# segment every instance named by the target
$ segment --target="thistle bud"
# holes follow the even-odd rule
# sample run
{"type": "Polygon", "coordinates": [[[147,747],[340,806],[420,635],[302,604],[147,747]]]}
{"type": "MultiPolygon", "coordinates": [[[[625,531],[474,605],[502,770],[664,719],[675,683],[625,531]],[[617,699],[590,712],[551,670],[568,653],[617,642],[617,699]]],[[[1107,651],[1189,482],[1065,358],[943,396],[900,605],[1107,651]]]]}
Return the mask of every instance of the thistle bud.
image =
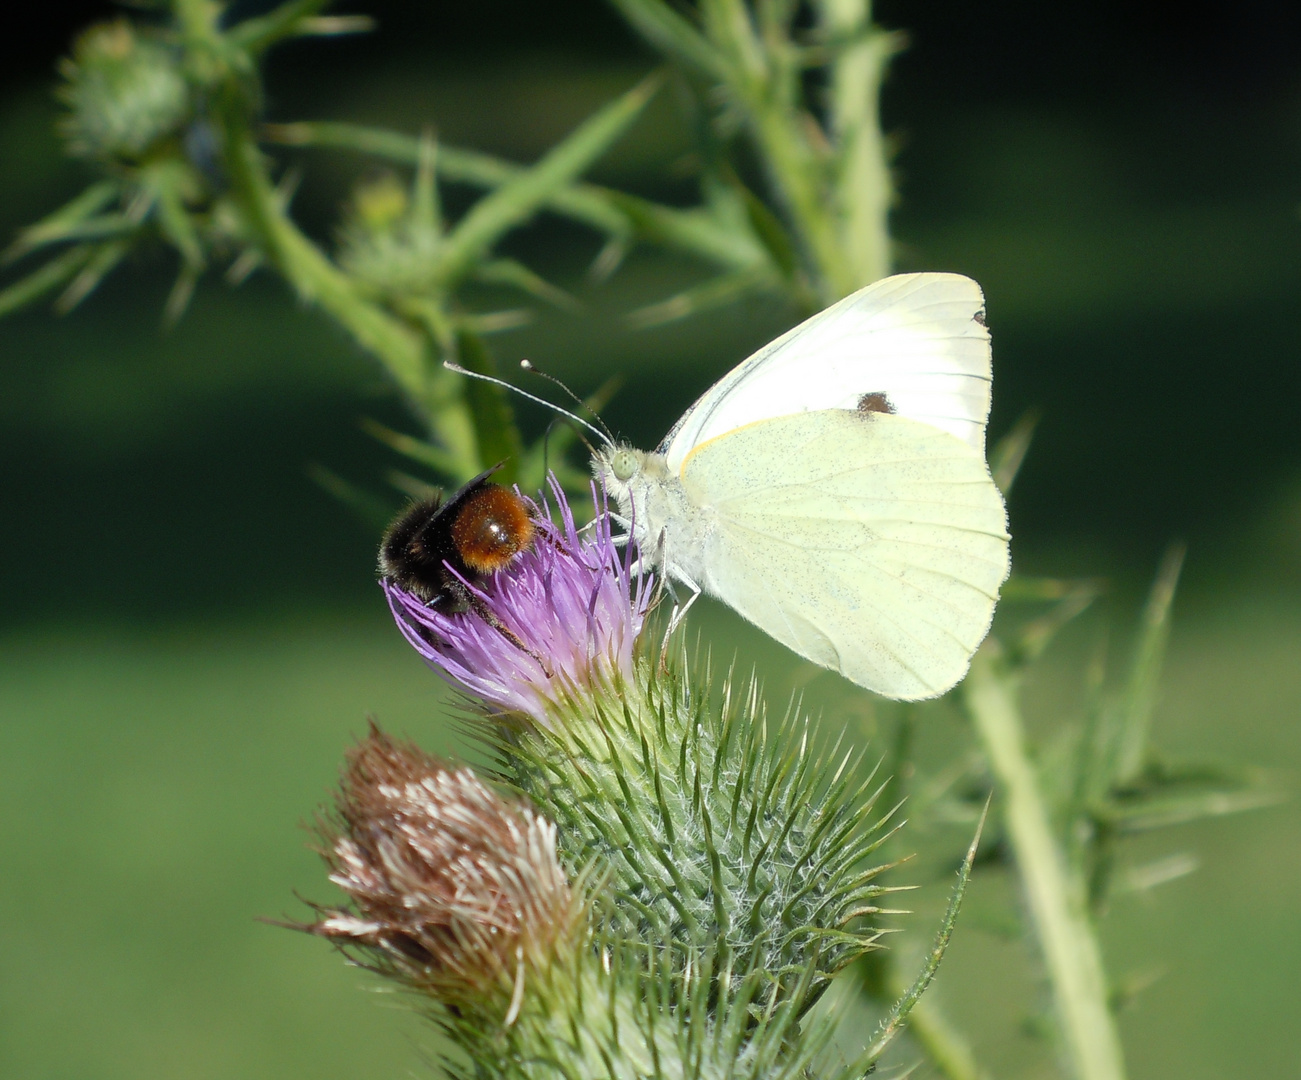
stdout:
{"type": "Polygon", "coordinates": [[[353,192],[351,211],[356,222],[373,233],[389,232],[407,215],[411,202],[406,190],[392,171],[384,170],[368,176],[358,183],[353,192]]]}
{"type": "Polygon", "coordinates": [[[124,18],[90,27],[76,41],[72,57],[63,61],[60,71],[66,81],[59,95],[69,110],[63,126],[71,154],[99,159],[138,160],[160,141],[177,133],[191,114],[190,90],[179,68],[179,52],[164,42],[140,31],[124,18]]]}

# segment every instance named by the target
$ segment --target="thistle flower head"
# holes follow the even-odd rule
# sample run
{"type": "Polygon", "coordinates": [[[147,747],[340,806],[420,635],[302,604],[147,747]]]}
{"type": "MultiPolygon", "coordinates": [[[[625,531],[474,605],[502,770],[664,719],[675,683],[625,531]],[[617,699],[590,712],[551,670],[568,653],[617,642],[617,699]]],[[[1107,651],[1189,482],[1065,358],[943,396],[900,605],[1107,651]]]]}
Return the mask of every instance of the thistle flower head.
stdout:
{"type": "Polygon", "coordinates": [[[572,890],[556,855],[556,827],[520,801],[509,801],[482,783],[469,768],[453,769],[408,744],[398,743],[376,729],[348,755],[335,818],[323,827],[331,880],[350,897],[352,909],[320,910],[321,918],[307,929],[364,956],[372,968],[448,1003],[518,998],[529,972],[544,971],[585,934],[583,901],[572,890]]]}
{"type": "Polygon", "coordinates": [[[452,612],[439,609],[388,580],[382,582],[395,618],[406,639],[438,673],[498,711],[521,713],[546,726],[555,707],[590,685],[631,678],[634,646],[644,622],[651,595],[650,581],[631,572],[631,552],[620,553],[612,542],[609,517],[598,498],[596,521],[581,536],[562,490],[553,478],[550,484],[557,506],[559,526],[541,511],[536,516],[536,534],[532,545],[479,585],[459,579],[476,601],[468,610],[452,612]]]}

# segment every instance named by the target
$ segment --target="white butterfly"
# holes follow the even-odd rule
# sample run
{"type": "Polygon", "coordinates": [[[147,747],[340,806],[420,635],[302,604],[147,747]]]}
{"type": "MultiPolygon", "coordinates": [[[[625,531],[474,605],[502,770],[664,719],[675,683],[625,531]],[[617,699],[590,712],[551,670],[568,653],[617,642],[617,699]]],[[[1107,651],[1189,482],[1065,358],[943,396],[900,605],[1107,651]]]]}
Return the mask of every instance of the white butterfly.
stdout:
{"type": "Polygon", "coordinates": [[[870,285],[802,323],[737,366],[690,407],[653,454],[614,444],[597,451],[592,469],[618,507],[643,557],[691,590],[715,596],[799,654],[887,697],[912,701],[942,695],[962,678],[989,625],[1009,563],[1005,508],[984,457],[985,427],[990,405],[991,358],[982,291],[974,281],[952,273],[897,275],[870,285]]]}

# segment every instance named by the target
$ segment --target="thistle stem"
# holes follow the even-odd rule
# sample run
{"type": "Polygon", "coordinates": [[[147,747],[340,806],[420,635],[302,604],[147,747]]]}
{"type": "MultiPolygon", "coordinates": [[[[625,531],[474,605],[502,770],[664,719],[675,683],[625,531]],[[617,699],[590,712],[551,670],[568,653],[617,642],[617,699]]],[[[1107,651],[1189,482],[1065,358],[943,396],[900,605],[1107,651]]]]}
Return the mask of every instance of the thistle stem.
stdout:
{"type": "Polygon", "coordinates": [[[830,38],[844,43],[830,66],[830,126],[842,156],[835,182],[837,209],[843,221],[843,245],[858,286],[880,279],[890,272],[890,244],[888,232],[888,213],[892,192],[883,133],[878,120],[880,89],[886,64],[894,48],[892,36],[872,27],[870,0],[821,0],[822,20],[830,38]]]}
{"type": "MultiPolygon", "coordinates": [[[[613,237],[643,240],[689,253],[722,267],[775,275],[767,255],[748,232],[733,230],[699,209],[682,210],[620,191],[584,182],[575,182],[552,193],[543,205],[548,209],[613,237]]],[[[311,121],[262,126],[262,139],[278,145],[347,150],[413,166],[419,162],[420,140],[414,136],[342,122],[311,121]]],[[[440,144],[436,164],[437,173],[443,180],[497,190],[522,175],[527,167],[483,153],[440,144]]]]}
{"type": "Polygon", "coordinates": [[[1016,680],[1003,664],[990,642],[977,653],[964,686],[966,705],[1002,793],[1007,832],[1050,981],[1064,1051],[1076,1080],[1125,1080],[1122,1049],[1108,1004],[1107,985],[1100,951],[1082,889],[1071,878],[1055,839],[1036,771],[1026,749],[1023,724],[1016,701],[1016,680]]]}
{"type": "Polygon", "coordinates": [[[924,996],[914,1008],[909,1021],[909,1033],[916,1044],[921,1048],[932,1065],[948,1080],[988,1080],[988,1075],[975,1062],[970,1046],[941,1013],[924,996]]]}
{"type": "Polygon", "coordinates": [[[780,193],[808,256],[816,267],[818,278],[816,285],[822,303],[829,304],[868,282],[859,281],[850,265],[833,215],[827,213],[824,193],[818,182],[814,154],[790,109],[756,92],[747,103],[752,113],[754,133],[775,186],[780,193]]]}
{"type": "Polygon", "coordinates": [[[951,937],[966,889],[989,811],[989,800],[987,800],[959,872],[957,885],[952,893],[939,934],[919,973],[913,982],[895,1002],[873,1041],[864,1053],[863,1060],[875,1062],[898,1033],[911,1020],[914,1010],[937,972],[951,937]]]}
{"type": "Polygon", "coordinates": [[[718,0],[702,7],[705,31],[727,59],[725,81],[746,112],[756,144],[811,267],[820,298],[826,305],[887,274],[889,262],[887,223],[890,188],[877,112],[880,82],[889,53],[888,35],[872,32],[869,0],[823,0],[821,16],[827,33],[839,42],[838,56],[831,66],[831,138],[800,104],[800,69],[790,43],[758,36],[745,6],[737,0],[718,0]]]}
{"type": "Polygon", "coordinates": [[[258,245],[301,297],[320,306],[343,325],[364,348],[380,360],[400,387],[416,402],[427,402],[429,388],[424,347],[419,335],[361,296],[351,280],[286,216],[262,165],[261,154],[243,117],[240,104],[228,103],[224,118],[225,161],[233,189],[249,226],[256,232],[258,245]]]}

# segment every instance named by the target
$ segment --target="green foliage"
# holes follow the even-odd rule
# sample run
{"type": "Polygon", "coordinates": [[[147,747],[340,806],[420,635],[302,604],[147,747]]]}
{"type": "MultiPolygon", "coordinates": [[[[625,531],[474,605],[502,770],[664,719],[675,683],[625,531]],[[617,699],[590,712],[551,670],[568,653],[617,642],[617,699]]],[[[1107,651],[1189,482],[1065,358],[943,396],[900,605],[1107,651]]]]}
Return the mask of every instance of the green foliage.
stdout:
{"type": "MultiPolygon", "coordinates": [[[[320,16],[325,0],[293,0],[266,14],[224,27],[220,5],[206,0],[174,0],[171,19],[148,31],[124,19],[88,31],[67,68],[68,125],[75,152],[114,162],[106,180],[21,236],[10,258],[68,248],[0,293],[0,315],[62,288],[57,310],[75,308],[134,247],[161,242],[177,252],[180,268],[164,319],[178,319],[208,265],[225,261],[233,283],[261,265],[277,270],[303,299],[322,308],[373,354],[423,417],[427,458],[446,479],[459,482],[495,463],[504,445],[491,429],[511,412],[498,390],[468,390],[440,367],[448,359],[490,374],[495,367],[479,338],[528,317],[527,311],[466,311],[457,295],[469,281],[504,285],[531,299],[572,309],[573,301],[534,270],[494,253],[501,239],[545,209],[600,232],[607,240],[592,269],[607,276],[639,242],[687,253],[717,270],[716,278],[630,315],[639,327],[683,318],[756,292],[785,295],[808,311],[882,275],[889,266],[883,216],[890,197],[875,120],[875,87],[895,40],[871,28],[865,4],[843,1],[818,5],[817,46],[794,46],[794,5],[762,5],[756,26],[740,4],[702,4],[698,23],[653,0],[622,4],[631,21],[662,46],[696,92],[702,133],[711,132],[698,207],[680,209],[578,181],[635,121],[662,78],[650,79],[604,108],[530,167],[396,133],[330,123],[255,124],[263,99],[257,68],[268,47],[287,37],[365,31],[366,19],[320,16]],[[346,149],[416,168],[412,194],[398,199],[395,179],[359,186],[332,259],[299,231],[288,214],[292,183],[275,184],[258,142],[346,149]],[[738,118],[770,167],[773,205],[741,184],[735,160],[749,153],[735,139],[738,118]],[[476,184],[487,192],[454,223],[443,220],[437,186],[445,181],[476,184]],[[804,90],[808,70],[825,67],[833,105],[824,121],[804,90]]],[[[540,446],[518,457],[525,484],[540,485],[540,446]]]]}
{"type": "Polygon", "coordinates": [[[684,11],[659,0],[613,0],[615,5],[644,37],[706,84],[722,105],[716,120],[722,130],[743,126],[764,164],[790,238],[781,243],[798,252],[800,265],[793,287],[810,289],[821,307],[887,274],[891,260],[885,220],[892,194],[877,117],[876,96],[889,57],[898,47],[898,39],[873,27],[865,0],[824,0],[811,6],[816,19],[811,46],[798,42],[795,27],[802,5],[791,3],[758,3],[753,8],[739,0],[704,0],[684,11]],[[822,69],[829,83],[829,109],[818,108],[807,92],[810,72],[822,69]]]}
{"type": "MultiPolygon", "coordinates": [[[[1027,624],[1009,649],[993,638],[979,652],[963,690],[963,701],[1002,793],[1004,828],[1054,990],[1055,1034],[1083,1077],[1123,1077],[1122,1050],[1110,1015],[1119,997],[1106,976],[1094,926],[1113,890],[1121,841],[1126,835],[1268,804],[1276,798],[1260,777],[1213,765],[1176,769],[1165,767],[1148,740],[1176,579],[1184,556],[1180,546],[1167,553],[1150,594],[1123,689],[1115,695],[1104,692],[1102,669],[1096,670],[1083,724],[1059,726],[1055,751],[1035,756],[1029,746],[1017,698],[1025,673],[1057,630],[1087,606],[1095,591],[1086,586],[1039,589],[1043,596],[1058,594],[1051,611],[1027,624]]],[[[1194,866],[1185,855],[1162,858],[1126,876],[1131,887],[1150,888],[1188,872],[1194,866]]]]}
{"type": "MultiPolygon", "coordinates": [[[[181,267],[164,315],[171,322],[182,315],[195,284],[210,263],[225,260],[233,283],[261,265],[278,270],[301,297],[332,315],[377,359],[426,420],[426,431],[410,439],[427,444],[426,460],[447,478],[460,481],[504,459],[512,476],[522,461],[531,465],[530,487],[541,483],[541,447],[522,452],[509,405],[497,388],[466,384],[440,366],[449,359],[486,374],[496,367],[481,336],[519,321],[521,312],[466,312],[456,294],[470,280],[507,286],[531,298],[572,308],[572,300],[529,268],[493,253],[501,238],[559,200],[589,204],[571,186],[635,121],[659,85],[652,77],[600,111],[531,167],[512,166],[495,173],[490,191],[455,222],[444,222],[438,203],[437,148],[430,139],[417,144],[415,180],[409,199],[392,180],[381,190],[361,186],[340,237],[338,260],[331,259],[300,231],[288,215],[292,182],[273,183],[254,122],[262,99],[256,65],[268,46],[287,36],[364,30],[356,20],[319,18],[320,0],[302,0],[223,29],[219,5],[199,0],[177,1],[171,23],[150,31],[123,20],[88,30],[65,69],[69,135],[73,151],[104,163],[106,175],[68,205],[22,233],[6,254],[8,262],[52,251],[50,260],[0,292],[0,314],[16,310],[59,288],[58,311],[75,308],[133,248],[161,242],[177,252],[181,267]]],[[[628,216],[603,208],[605,223],[617,215],[620,233],[628,216]]]]}
{"type": "MultiPolygon", "coordinates": [[[[1085,885],[1090,909],[1100,915],[1108,903],[1124,838],[1159,829],[1269,805],[1281,797],[1263,773],[1218,763],[1168,763],[1150,741],[1151,720],[1157,699],[1176,583],[1184,558],[1183,545],[1173,545],[1165,555],[1143,610],[1122,686],[1108,690],[1101,659],[1093,673],[1090,699],[1085,704],[1082,722],[1063,727],[1059,752],[1047,755],[1043,764],[1044,784],[1063,849],[1068,853],[1073,871],[1085,885]]],[[[1156,884],[1170,879],[1169,873],[1139,873],[1126,879],[1156,884]]],[[[1156,860],[1166,870],[1175,865],[1190,868],[1186,855],[1156,860]]],[[[1069,599],[1058,605],[1071,610],[1069,599]]]]}

